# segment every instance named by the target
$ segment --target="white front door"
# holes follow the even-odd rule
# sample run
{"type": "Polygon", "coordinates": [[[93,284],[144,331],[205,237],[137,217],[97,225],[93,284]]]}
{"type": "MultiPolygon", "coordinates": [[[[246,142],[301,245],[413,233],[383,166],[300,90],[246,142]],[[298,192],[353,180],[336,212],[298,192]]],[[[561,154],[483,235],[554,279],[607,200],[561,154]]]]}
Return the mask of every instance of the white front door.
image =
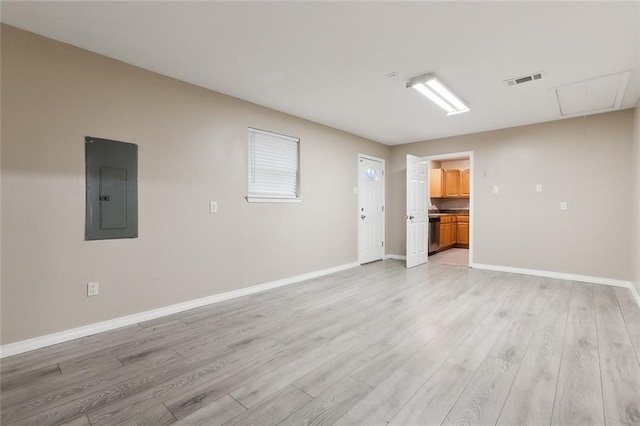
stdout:
{"type": "Polygon", "coordinates": [[[359,260],[360,264],[382,259],[384,255],[384,223],[385,219],[384,204],[384,160],[364,156],[360,156],[359,161],[358,216],[359,248],[359,260]]]}
{"type": "Polygon", "coordinates": [[[427,186],[428,172],[426,160],[412,155],[407,155],[407,159],[406,178],[407,182],[406,187],[407,192],[406,197],[407,204],[406,227],[406,267],[409,268],[425,263],[428,255],[428,223],[427,186]]]}

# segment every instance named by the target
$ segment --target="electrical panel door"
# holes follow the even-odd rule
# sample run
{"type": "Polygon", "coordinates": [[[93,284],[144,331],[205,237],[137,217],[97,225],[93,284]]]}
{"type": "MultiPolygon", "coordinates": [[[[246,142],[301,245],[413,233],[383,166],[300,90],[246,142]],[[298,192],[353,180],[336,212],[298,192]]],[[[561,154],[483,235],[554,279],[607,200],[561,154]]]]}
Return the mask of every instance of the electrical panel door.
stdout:
{"type": "Polygon", "coordinates": [[[91,137],[85,137],[86,170],[86,221],[85,240],[92,240],[126,238],[136,238],[138,234],[137,170],[137,145],[129,143],[91,137]]]}

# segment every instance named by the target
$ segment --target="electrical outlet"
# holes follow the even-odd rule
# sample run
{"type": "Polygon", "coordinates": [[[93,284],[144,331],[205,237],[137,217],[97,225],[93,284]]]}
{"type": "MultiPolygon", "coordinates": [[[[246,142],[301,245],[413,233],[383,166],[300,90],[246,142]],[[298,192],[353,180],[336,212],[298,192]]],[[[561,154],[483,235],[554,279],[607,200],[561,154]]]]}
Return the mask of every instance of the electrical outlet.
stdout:
{"type": "Polygon", "coordinates": [[[210,201],[209,208],[210,213],[217,213],[218,209],[218,203],[214,201],[210,201]]]}
{"type": "Polygon", "coordinates": [[[87,285],[87,295],[88,297],[92,296],[96,296],[99,295],[99,282],[88,282],[87,285]]]}
{"type": "Polygon", "coordinates": [[[535,188],[536,192],[542,192],[542,184],[537,184],[535,188]]]}
{"type": "Polygon", "coordinates": [[[568,203],[566,202],[561,202],[560,205],[560,210],[565,211],[568,209],[568,203]]]}
{"type": "Polygon", "coordinates": [[[495,194],[499,193],[499,187],[498,185],[494,185],[493,188],[493,193],[495,194]]]}

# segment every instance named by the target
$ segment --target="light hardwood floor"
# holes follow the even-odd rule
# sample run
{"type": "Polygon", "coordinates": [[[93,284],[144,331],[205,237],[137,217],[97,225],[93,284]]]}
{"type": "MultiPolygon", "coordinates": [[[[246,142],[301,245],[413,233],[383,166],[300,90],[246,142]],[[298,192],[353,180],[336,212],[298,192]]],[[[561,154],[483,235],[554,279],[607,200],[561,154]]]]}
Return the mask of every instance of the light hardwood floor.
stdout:
{"type": "Polygon", "coordinates": [[[469,250],[461,248],[451,248],[433,255],[429,256],[428,260],[429,262],[452,265],[463,266],[468,266],[469,262],[469,250]]]}
{"type": "Polygon", "coordinates": [[[640,425],[640,311],[626,289],[432,264],[406,270],[401,262],[389,260],[370,264],[329,276],[197,309],[4,359],[1,366],[1,420],[3,425],[45,424],[97,425],[132,424],[233,425],[266,424],[305,425],[317,424],[356,425],[520,424],[543,425],[640,425]]]}

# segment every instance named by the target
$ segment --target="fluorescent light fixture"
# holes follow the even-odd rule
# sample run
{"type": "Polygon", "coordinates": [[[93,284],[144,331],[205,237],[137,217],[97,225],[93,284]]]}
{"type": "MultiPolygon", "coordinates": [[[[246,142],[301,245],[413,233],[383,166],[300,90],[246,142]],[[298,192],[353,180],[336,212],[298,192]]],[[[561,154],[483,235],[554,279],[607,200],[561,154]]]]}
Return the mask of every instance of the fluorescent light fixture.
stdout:
{"type": "Polygon", "coordinates": [[[453,115],[470,111],[470,108],[464,104],[461,100],[439,81],[436,77],[431,74],[427,74],[411,79],[407,84],[407,88],[411,87],[417,90],[446,111],[448,115],[453,115]]]}

